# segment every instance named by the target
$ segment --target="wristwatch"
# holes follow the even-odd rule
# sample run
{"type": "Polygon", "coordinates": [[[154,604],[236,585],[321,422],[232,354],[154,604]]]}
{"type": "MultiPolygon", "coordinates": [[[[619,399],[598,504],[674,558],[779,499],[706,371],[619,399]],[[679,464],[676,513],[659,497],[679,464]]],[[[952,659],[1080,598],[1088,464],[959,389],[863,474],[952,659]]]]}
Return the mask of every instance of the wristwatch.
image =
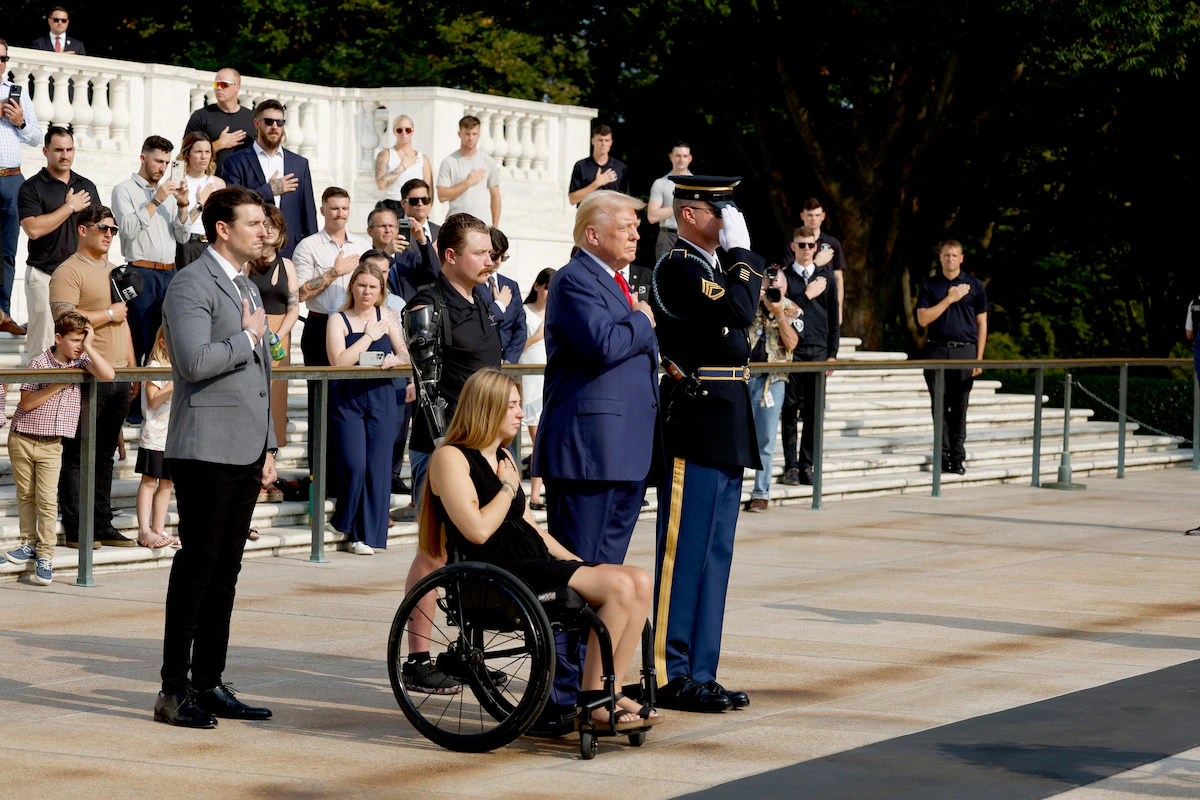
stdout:
{"type": "Polygon", "coordinates": [[[278,452],[278,448],[276,447],[274,448],[269,448],[265,451],[269,454],[273,456],[277,456],[278,452]]]}

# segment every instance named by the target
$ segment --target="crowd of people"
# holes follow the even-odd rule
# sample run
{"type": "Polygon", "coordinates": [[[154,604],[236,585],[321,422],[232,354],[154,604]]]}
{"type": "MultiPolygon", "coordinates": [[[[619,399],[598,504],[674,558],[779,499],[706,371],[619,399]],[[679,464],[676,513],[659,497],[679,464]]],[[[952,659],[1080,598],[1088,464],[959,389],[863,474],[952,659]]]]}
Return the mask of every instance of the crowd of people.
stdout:
{"type": "MultiPolygon", "coordinates": [[[[651,184],[649,205],[633,195],[631,169],[612,155],[614,132],[607,124],[592,129],[590,156],[573,165],[566,193],[577,209],[571,257],[539,271],[527,293],[501,270],[511,247],[500,227],[501,187],[497,162],[479,149],[480,120],[467,115],[458,122],[459,146],[437,168],[415,147],[413,118],[400,114],[391,124],[396,141],[375,158],[376,197],[362,236],[350,230],[351,194],[336,185],[315,193],[307,160],[286,148],[287,107],[271,98],[248,110],[239,104],[240,74],[225,67],[213,79],[216,101],[191,115],[177,156],[173,142],[157,134],[144,140],[136,172],[115,187],[105,207],[94,184],[73,171],[74,139],[69,128],[41,128],[30,103],[7,82],[0,85],[0,210],[9,277],[18,228],[29,238],[26,276],[27,328],[7,317],[7,277],[0,329],[27,339],[31,368],[84,367],[97,376],[95,546],[182,547],[173,569],[159,719],[211,728],[209,710],[236,707],[219,683],[203,708],[192,705],[183,640],[198,636],[192,571],[215,559],[223,565],[255,535],[241,491],[201,545],[195,520],[215,519],[197,489],[204,464],[220,464],[219,480],[253,480],[258,502],[282,499],[273,460],[288,438],[287,383],[270,379],[271,365],[289,364],[292,330],[304,316],[300,346],[306,365],[390,369],[414,364],[414,380],[392,376],[332,382],[326,407],[317,402],[318,382],[308,385],[309,465],[317,426],[329,429],[326,467],[337,504],[330,526],[361,556],[387,546],[392,494],[411,494],[423,541],[406,577],[409,588],[446,563],[440,530],[462,548],[481,547],[498,530],[517,538],[491,552],[535,583],[562,580],[615,613],[610,628],[653,602],[661,705],[690,711],[722,712],[750,702],[716,681],[723,612],[744,468],[758,470],[746,511],[768,510],[776,431],[782,420],[786,484],[812,484],[816,373],[749,375],[748,362],[835,361],[846,295],[841,242],[821,229],[826,216],[819,199],[806,201],[799,225],[775,260],[756,253],[732,194],[740,179],[694,175],[689,143],[677,141],[667,151],[671,169],[651,184]],[[113,455],[124,458],[123,423],[140,423],[137,539],[126,538],[111,523],[113,455]],[[660,485],[656,579],[621,566],[649,484],[660,485]],[[416,317],[433,322],[437,367],[409,352],[405,325],[416,317]],[[132,384],[115,380],[114,367],[171,366],[171,379],[132,384]],[[635,266],[642,219],[658,226],[655,268],[635,266]],[[266,425],[263,443],[242,442],[234,460],[221,451],[261,401],[245,427],[266,425]],[[42,143],[46,166],[27,181],[21,176],[21,144],[42,143]],[[529,467],[516,463],[506,448],[523,425],[533,446],[529,467]],[[495,371],[504,364],[546,364],[545,374],[512,381],[495,371]],[[166,510],[173,488],[190,522],[167,534],[166,510]],[[514,567],[521,552],[537,561],[571,566],[514,567]],[[429,220],[434,201],[449,204],[441,226],[429,220]],[[548,536],[537,530],[529,513],[546,509],[548,536]],[[114,236],[119,237],[124,266],[107,259],[114,236]],[[519,487],[523,472],[532,478],[529,496],[519,487]],[[216,326],[233,332],[215,342],[216,326]]],[[[25,383],[10,439],[21,519],[21,545],[5,556],[16,563],[36,562],[36,582],[52,580],[53,522],[61,511],[68,546],[79,547],[79,385],[25,383]]],[[[982,284],[961,270],[962,246],[949,240],[939,248],[943,272],[924,283],[916,309],[934,357],[982,357],[988,301],[982,284]]],[[[561,723],[599,679],[585,641],[560,642],[554,694],[543,717],[561,723]]],[[[945,468],[962,472],[969,373],[947,381],[945,468]]],[[[462,690],[430,660],[416,624],[402,680],[413,691],[439,693],[462,690]]],[[[616,649],[623,668],[637,632],[629,625],[616,649]]],[[[234,569],[217,616],[232,608],[234,569]]],[[[242,718],[266,718],[270,711],[242,707],[242,718]]]]}

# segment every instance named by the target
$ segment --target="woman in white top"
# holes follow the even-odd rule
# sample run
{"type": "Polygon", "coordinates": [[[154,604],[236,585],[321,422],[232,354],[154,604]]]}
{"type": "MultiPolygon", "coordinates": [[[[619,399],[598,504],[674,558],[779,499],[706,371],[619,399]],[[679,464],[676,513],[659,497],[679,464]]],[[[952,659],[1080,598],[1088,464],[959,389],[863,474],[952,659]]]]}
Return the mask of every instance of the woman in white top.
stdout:
{"type": "Polygon", "coordinates": [[[190,236],[187,242],[176,245],[176,268],[182,268],[197,260],[208,246],[201,218],[203,204],[214,190],[226,188],[225,180],[215,176],[215,160],[211,141],[205,132],[195,131],[185,137],[176,161],[181,162],[185,171],[185,178],[188,195],[187,221],[190,236]]]}
{"type": "MultiPolygon", "coordinates": [[[[552,268],[545,268],[538,275],[525,301],[524,307],[527,330],[526,344],[518,363],[545,365],[547,356],[544,335],[544,323],[549,284],[556,270],[552,268]]],[[[521,376],[522,388],[524,424],[528,427],[531,453],[537,434],[537,430],[543,405],[544,378],[541,374],[521,376]]],[[[531,480],[530,507],[536,511],[545,507],[541,497],[542,479],[534,476],[531,480]]]]}
{"type": "Polygon", "coordinates": [[[377,156],[375,166],[375,181],[382,193],[380,202],[377,207],[385,207],[395,211],[398,217],[403,217],[402,188],[410,179],[423,179],[428,185],[433,186],[431,161],[412,145],[414,126],[410,117],[403,115],[396,118],[392,126],[395,137],[395,145],[380,152],[377,156]]]}

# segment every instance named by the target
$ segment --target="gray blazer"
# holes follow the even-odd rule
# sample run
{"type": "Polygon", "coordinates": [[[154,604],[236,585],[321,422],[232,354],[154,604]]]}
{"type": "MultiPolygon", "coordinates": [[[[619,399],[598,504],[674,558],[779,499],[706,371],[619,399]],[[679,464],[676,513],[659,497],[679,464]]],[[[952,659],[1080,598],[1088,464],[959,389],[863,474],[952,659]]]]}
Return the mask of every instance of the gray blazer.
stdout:
{"type": "MultiPolygon", "coordinates": [[[[166,457],[236,465],[252,465],[267,448],[277,447],[270,412],[271,359],[266,339],[253,347],[241,324],[242,307],[239,291],[207,249],[200,258],[174,275],[166,294],[162,313],[174,384],[171,416],[165,452],[166,457]]],[[[250,286],[259,307],[263,303],[256,287],[250,286]]]]}

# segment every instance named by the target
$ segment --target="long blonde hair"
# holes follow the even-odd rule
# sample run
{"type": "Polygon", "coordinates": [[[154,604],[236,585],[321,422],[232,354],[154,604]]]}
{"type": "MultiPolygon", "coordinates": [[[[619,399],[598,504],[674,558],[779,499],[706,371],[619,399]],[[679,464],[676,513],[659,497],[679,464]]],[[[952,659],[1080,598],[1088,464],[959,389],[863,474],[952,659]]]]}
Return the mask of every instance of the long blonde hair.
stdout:
{"type": "Polygon", "coordinates": [[[165,366],[169,366],[171,362],[169,355],[165,338],[165,327],[160,325],[155,342],[150,353],[150,360],[155,361],[165,366]]]}
{"type": "MultiPolygon", "coordinates": [[[[437,449],[456,444],[468,449],[481,450],[495,442],[506,418],[513,387],[520,393],[521,387],[520,381],[495,368],[485,368],[474,373],[464,384],[455,413],[448,427],[443,441],[437,449]]],[[[421,551],[432,558],[439,559],[445,554],[444,526],[434,510],[431,482],[427,473],[421,494],[419,518],[419,540],[421,551]]],[[[512,442],[510,437],[500,441],[505,446],[512,442]]]]}

